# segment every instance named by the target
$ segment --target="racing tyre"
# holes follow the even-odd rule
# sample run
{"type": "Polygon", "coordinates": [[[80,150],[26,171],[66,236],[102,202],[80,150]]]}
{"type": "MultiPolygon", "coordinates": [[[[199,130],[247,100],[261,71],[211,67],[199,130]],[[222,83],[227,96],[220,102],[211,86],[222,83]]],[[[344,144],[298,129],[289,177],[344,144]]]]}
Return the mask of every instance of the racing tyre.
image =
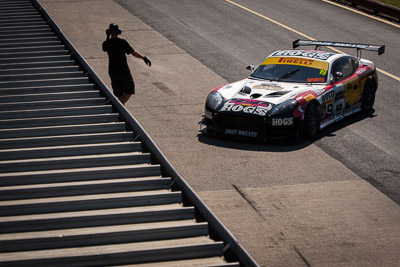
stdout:
{"type": "Polygon", "coordinates": [[[370,79],[368,79],[365,84],[364,86],[363,95],[362,93],[361,107],[363,111],[367,111],[371,110],[374,104],[375,100],[376,86],[374,82],[370,79]]]}
{"type": "Polygon", "coordinates": [[[316,136],[315,135],[319,129],[320,122],[321,118],[321,109],[317,102],[314,101],[309,104],[306,110],[304,121],[304,133],[306,137],[310,138],[314,136],[316,136]]]}

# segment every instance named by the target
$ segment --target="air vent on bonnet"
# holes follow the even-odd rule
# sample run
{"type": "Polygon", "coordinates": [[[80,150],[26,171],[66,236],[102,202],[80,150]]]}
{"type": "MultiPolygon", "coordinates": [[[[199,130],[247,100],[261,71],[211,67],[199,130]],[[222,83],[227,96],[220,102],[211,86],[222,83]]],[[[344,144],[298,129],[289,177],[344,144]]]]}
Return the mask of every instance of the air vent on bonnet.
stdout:
{"type": "Polygon", "coordinates": [[[239,91],[246,94],[250,94],[251,92],[251,88],[247,86],[245,86],[239,91]]]}
{"type": "Polygon", "coordinates": [[[279,91],[263,96],[266,97],[279,97],[291,92],[292,91],[286,90],[282,90],[284,91],[279,91]]]}
{"type": "Polygon", "coordinates": [[[262,94],[256,93],[254,94],[253,94],[249,97],[253,99],[258,98],[262,96],[262,94]]]}

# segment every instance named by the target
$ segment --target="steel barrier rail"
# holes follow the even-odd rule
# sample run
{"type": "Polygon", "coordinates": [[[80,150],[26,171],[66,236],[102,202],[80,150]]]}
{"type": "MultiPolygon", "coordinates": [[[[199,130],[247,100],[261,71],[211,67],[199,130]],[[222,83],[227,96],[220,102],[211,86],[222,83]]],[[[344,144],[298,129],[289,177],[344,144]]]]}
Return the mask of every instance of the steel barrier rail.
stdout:
{"type": "Polygon", "coordinates": [[[86,74],[106,97],[110,100],[112,105],[126,123],[134,132],[151,154],[155,161],[160,164],[164,174],[172,178],[173,182],[183,193],[183,197],[195,207],[197,214],[204,218],[209,224],[217,239],[220,238],[224,243],[224,254],[225,258],[236,257],[240,262],[242,266],[259,266],[256,262],[231,233],[213,213],[174,168],[152,139],[138,122],[132,115],[118,100],[112,93],[66,36],[44,8],[37,0],[32,0],[36,7],[47,21],[53,30],[73,54],[73,55],[83,69],[86,74]]]}
{"type": "Polygon", "coordinates": [[[344,0],[346,1],[338,0],[333,0],[341,3],[346,2],[350,2],[352,7],[358,6],[366,8],[371,10],[376,14],[383,14],[395,18],[400,21],[400,8],[385,4],[375,0],[344,0]]]}

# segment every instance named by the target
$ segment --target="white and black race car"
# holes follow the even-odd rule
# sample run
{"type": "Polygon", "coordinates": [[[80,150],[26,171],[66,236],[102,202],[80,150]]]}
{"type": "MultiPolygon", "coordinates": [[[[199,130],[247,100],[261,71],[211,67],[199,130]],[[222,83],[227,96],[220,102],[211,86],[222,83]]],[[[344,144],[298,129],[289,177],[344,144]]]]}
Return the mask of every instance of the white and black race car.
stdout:
{"type": "Polygon", "coordinates": [[[253,72],[248,78],[216,88],[207,96],[204,116],[200,124],[206,132],[216,135],[220,134],[229,136],[254,138],[263,140],[296,137],[301,133],[308,137],[313,137],[317,131],[345,117],[360,111],[373,109],[378,83],[377,71],[373,62],[361,58],[361,50],[378,51],[379,55],[384,53],[385,47],[381,46],[353,43],[318,41],[296,40],[293,44],[293,50],[276,51],[268,56],[256,70],[252,65],[246,67],[253,72]],[[323,46],[353,48],[357,49],[357,57],[345,54],[329,52],[318,50],[323,46]],[[311,46],[315,46],[315,50],[294,50],[300,46],[311,46]]]}

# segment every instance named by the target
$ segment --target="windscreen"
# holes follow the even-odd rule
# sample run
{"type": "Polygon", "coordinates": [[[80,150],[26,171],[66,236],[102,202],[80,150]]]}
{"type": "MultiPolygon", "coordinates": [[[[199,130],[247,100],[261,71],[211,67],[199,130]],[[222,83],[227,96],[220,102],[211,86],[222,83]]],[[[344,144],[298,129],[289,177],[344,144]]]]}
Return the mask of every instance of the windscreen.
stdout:
{"type": "Polygon", "coordinates": [[[274,81],[290,82],[307,83],[326,83],[328,74],[328,63],[323,61],[312,59],[293,57],[270,57],[265,60],[251,75],[251,77],[260,79],[264,79],[274,81]]]}

